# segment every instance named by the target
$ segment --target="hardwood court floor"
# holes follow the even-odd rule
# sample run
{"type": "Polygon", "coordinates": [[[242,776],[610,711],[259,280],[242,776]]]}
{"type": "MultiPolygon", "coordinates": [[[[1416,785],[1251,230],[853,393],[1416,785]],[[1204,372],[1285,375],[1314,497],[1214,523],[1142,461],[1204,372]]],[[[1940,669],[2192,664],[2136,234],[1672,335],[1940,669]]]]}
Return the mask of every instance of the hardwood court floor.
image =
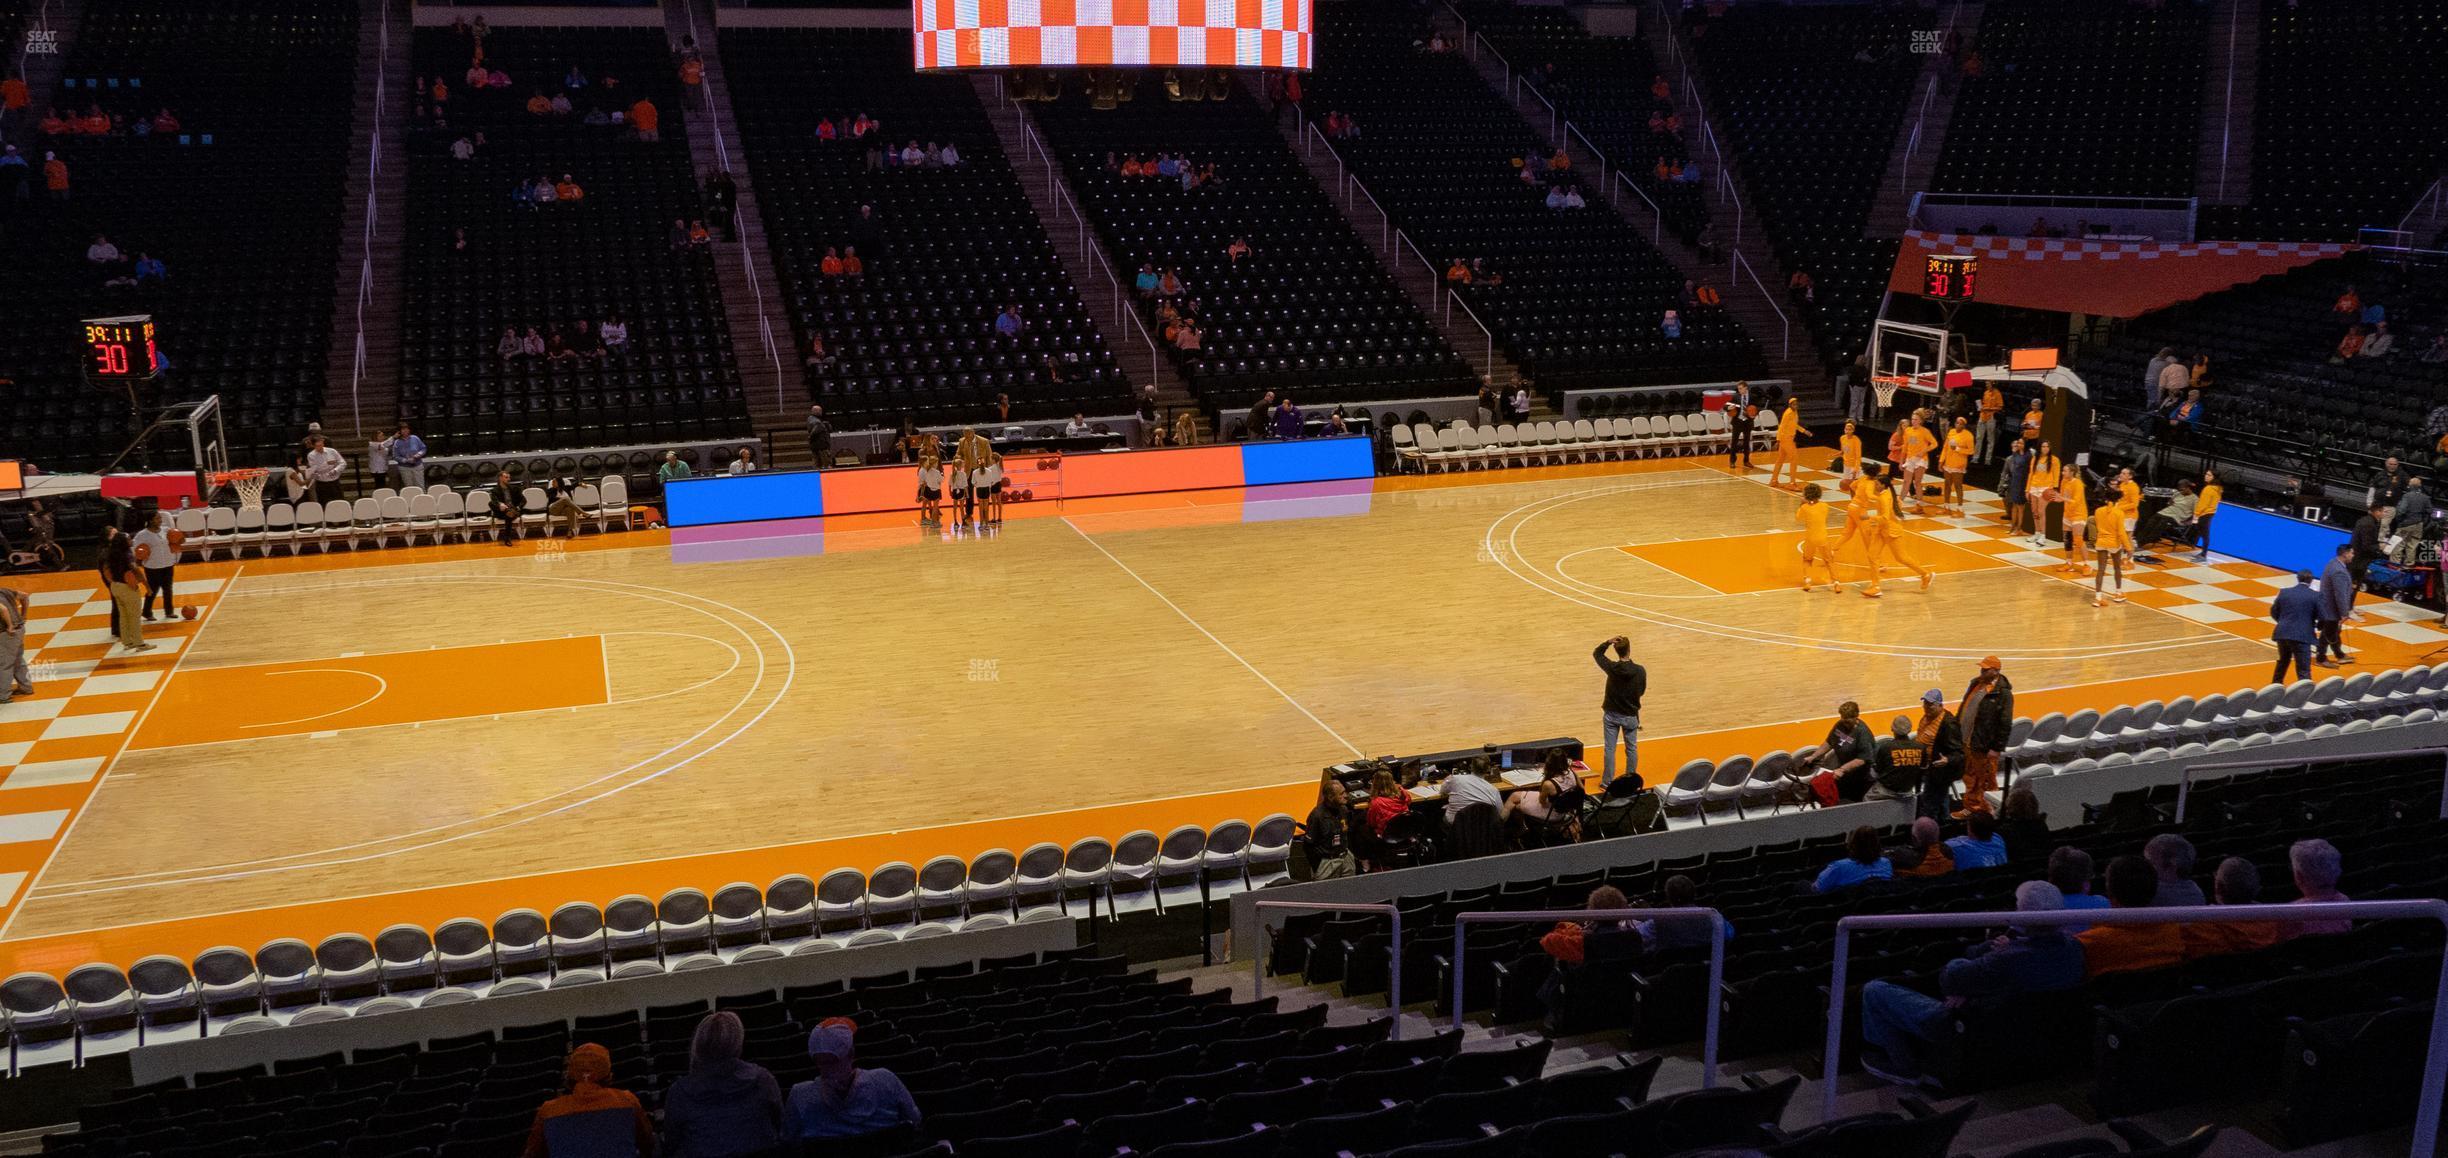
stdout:
{"type": "Polygon", "coordinates": [[[1792,588],[1792,496],[1695,459],[1382,480],[1342,496],[1209,493],[1021,510],[991,538],[921,535],[900,515],[715,545],[723,563],[660,532],[513,550],[484,544],[187,567],[181,575],[226,583],[150,695],[124,694],[125,748],[71,795],[3,919],[0,965],[37,967],[473,914],[832,868],[1305,808],[1318,768],[1348,758],[1568,733],[1595,740],[1599,680],[1586,655],[1601,639],[1624,633],[1650,672],[1644,759],[1653,780],[1684,755],[1785,748],[1816,740],[1839,699],[1890,710],[1937,686],[1956,698],[1980,655],[2000,654],[2032,710],[2258,683],[2271,652],[2248,631],[2137,603],[2103,610],[1976,533],[1911,540],[1945,570],[1933,591],[1891,577],[1883,601],[1792,588]]]}

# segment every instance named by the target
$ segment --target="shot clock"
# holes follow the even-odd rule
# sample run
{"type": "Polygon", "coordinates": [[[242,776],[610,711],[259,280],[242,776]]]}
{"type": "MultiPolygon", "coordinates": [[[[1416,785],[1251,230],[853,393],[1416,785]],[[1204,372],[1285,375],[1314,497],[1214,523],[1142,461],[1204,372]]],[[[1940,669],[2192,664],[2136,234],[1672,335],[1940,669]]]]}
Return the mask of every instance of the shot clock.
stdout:
{"type": "Polygon", "coordinates": [[[1975,299],[1979,265],[1978,257],[1968,254],[1931,254],[1926,257],[1923,296],[1948,301],[1968,301],[1975,299]]]}
{"type": "Polygon", "coordinates": [[[151,380],[157,376],[159,369],[154,322],[150,314],[86,319],[82,322],[85,353],[84,372],[87,379],[97,385],[125,384],[151,380]]]}

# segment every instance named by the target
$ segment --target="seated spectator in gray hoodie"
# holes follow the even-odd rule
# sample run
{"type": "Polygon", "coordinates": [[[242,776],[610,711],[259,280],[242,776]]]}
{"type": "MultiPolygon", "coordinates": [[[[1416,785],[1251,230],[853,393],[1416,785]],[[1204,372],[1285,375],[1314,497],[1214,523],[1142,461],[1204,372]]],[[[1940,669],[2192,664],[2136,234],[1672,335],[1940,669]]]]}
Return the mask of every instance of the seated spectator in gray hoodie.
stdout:
{"type": "Polygon", "coordinates": [[[732,1012],[717,1012],[702,1020],[692,1039],[689,1071],[666,1092],[663,1108],[666,1158],[729,1158],[761,1152],[779,1142],[783,1100],[776,1080],[766,1068],[741,1060],[745,1032],[740,1018],[732,1012]]]}

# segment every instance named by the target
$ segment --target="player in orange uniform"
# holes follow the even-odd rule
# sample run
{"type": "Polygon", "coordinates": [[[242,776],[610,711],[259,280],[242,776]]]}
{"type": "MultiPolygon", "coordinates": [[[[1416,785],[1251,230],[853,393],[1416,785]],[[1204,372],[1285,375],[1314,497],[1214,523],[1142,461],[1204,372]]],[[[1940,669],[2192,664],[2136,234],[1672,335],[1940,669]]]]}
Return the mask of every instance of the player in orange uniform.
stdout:
{"type": "Polygon", "coordinates": [[[2095,606],[2107,606],[2110,602],[2123,603],[2127,599],[2122,593],[2122,582],[2126,562],[2134,546],[2131,532],[2125,523],[2120,509],[2116,504],[2104,503],[2092,512],[2091,526],[2096,539],[2098,566],[2094,576],[2095,606]],[[2111,593],[2104,589],[2112,567],[2115,573],[2115,591],[2111,593]]]}
{"type": "Polygon", "coordinates": [[[2036,445],[2029,467],[2027,486],[2028,507],[2032,533],[2030,543],[2035,549],[2046,549],[2046,515],[2050,505],[2062,499],[2058,490],[2064,467],[2048,442],[2040,441],[2036,445]]]}
{"type": "Polygon", "coordinates": [[[1839,444],[1841,466],[1840,485],[1849,489],[1854,481],[1861,476],[1863,444],[1854,421],[1847,420],[1843,426],[1839,444]]]}
{"type": "Polygon", "coordinates": [[[2091,571],[2087,530],[2090,511],[2087,501],[2086,486],[2081,467],[2065,469],[2059,488],[2064,506],[2064,522],[2066,562],[2058,567],[2059,571],[2077,576],[2087,575],[2091,571]]]}
{"type": "Polygon", "coordinates": [[[1860,475],[1847,484],[1849,498],[1845,510],[1847,521],[1844,531],[1830,551],[1831,560],[1841,555],[1845,548],[1861,537],[1873,506],[1873,492],[1877,489],[1880,467],[1876,464],[1867,464],[1860,475]]]}
{"type": "Polygon", "coordinates": [[[1960,518],[1964,512],[1964,478],[1975,449],[1975,436],[1966,417],[1957,417],[1946,438],[1940,457],[1943,482],[1941,502],[1944,509],[1960,518]]]}
{"type": "Polygon", "coordinates": [[[2211,522],[2223,499],[2223,489],[2214,470],[2205,470],[2197,501],[2193,532],[2196,547],[2195,562],[2207,562],[2209,555],[2209,541],[2211,522]]]}
{"type": "Polygon", "coordinates": [[[1799,406],[1789,399],[1784,409],[1780,412],[1776,429],[1776,455],[1772,465],[1770,486],[1782,487],[1785,472],[1790,468],[1793,473],[1793,482],[1797,485],[1801,483],[1798,456],[1798,436],[1812,433],[1799,424],[1799,406]]]}
{"type": "Polygon", "coordinates": [[[1803,529],[1803,538],[1800,547],[1803,571],[1801,586],[1806,593],[1815,587],[1814,574],[1824,573],[1830,592],[1842,591],[1842,587],[1834,571],[1832,550],[1827,537],[1828,504],[1823,501],[1823,491],[1817,483],[1809,483],[1802,487],[1803,501],[1797,512],[1797,520],[1803,529]]]}
{"type": "Polygon", "coordinates": [[[1915,411],[1902,433],[1902,458],[1898,475],[1907,497],[1916,511],[1925,510],[1924,482],[1932,452],[1939,446],[1939,440],[1927,427],[1928,409],[1915,411]]]}
{"type": "Polygon", "coordinates": [[[1871,576],[1861,593],[1869,598],[1882,597],[1881,580],[1886,565],[1891,561],[1900,568],[1920,575],[1924,592],[1934,584],[1935,571],[1906,556],[1901,545],[1902,531],[1898,503],[1892,485],[1875,485],[1870,496],[1872,508],[1863,534],[1870,558],[1871,576]]]}

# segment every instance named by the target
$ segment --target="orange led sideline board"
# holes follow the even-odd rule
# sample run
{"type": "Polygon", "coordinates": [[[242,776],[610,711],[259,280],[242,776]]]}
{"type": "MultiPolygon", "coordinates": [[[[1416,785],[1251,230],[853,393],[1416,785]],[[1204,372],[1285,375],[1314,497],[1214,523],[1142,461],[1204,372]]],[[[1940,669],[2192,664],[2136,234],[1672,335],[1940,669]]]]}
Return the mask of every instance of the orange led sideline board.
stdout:
{"type": "Polygon", "coordinates": [[[2059,364],[2059,351],[2054,348],[2016,348],[2009,351],[2008,368],[2010,372],[2043,372],[2056,368],[2059,364]]]}
{"type": "Polygon", "coordinates": [[[913,0],[914,62],[917,69],[1032,67],[1235,67],[1308,69],[1312,64],[1313,0],[913,0]]]}
{"type": "Polygon", "coordinates": [[[23,463],[15,461],[0,461],[0,492],[12,492],[24,490],[23,463]]]}

